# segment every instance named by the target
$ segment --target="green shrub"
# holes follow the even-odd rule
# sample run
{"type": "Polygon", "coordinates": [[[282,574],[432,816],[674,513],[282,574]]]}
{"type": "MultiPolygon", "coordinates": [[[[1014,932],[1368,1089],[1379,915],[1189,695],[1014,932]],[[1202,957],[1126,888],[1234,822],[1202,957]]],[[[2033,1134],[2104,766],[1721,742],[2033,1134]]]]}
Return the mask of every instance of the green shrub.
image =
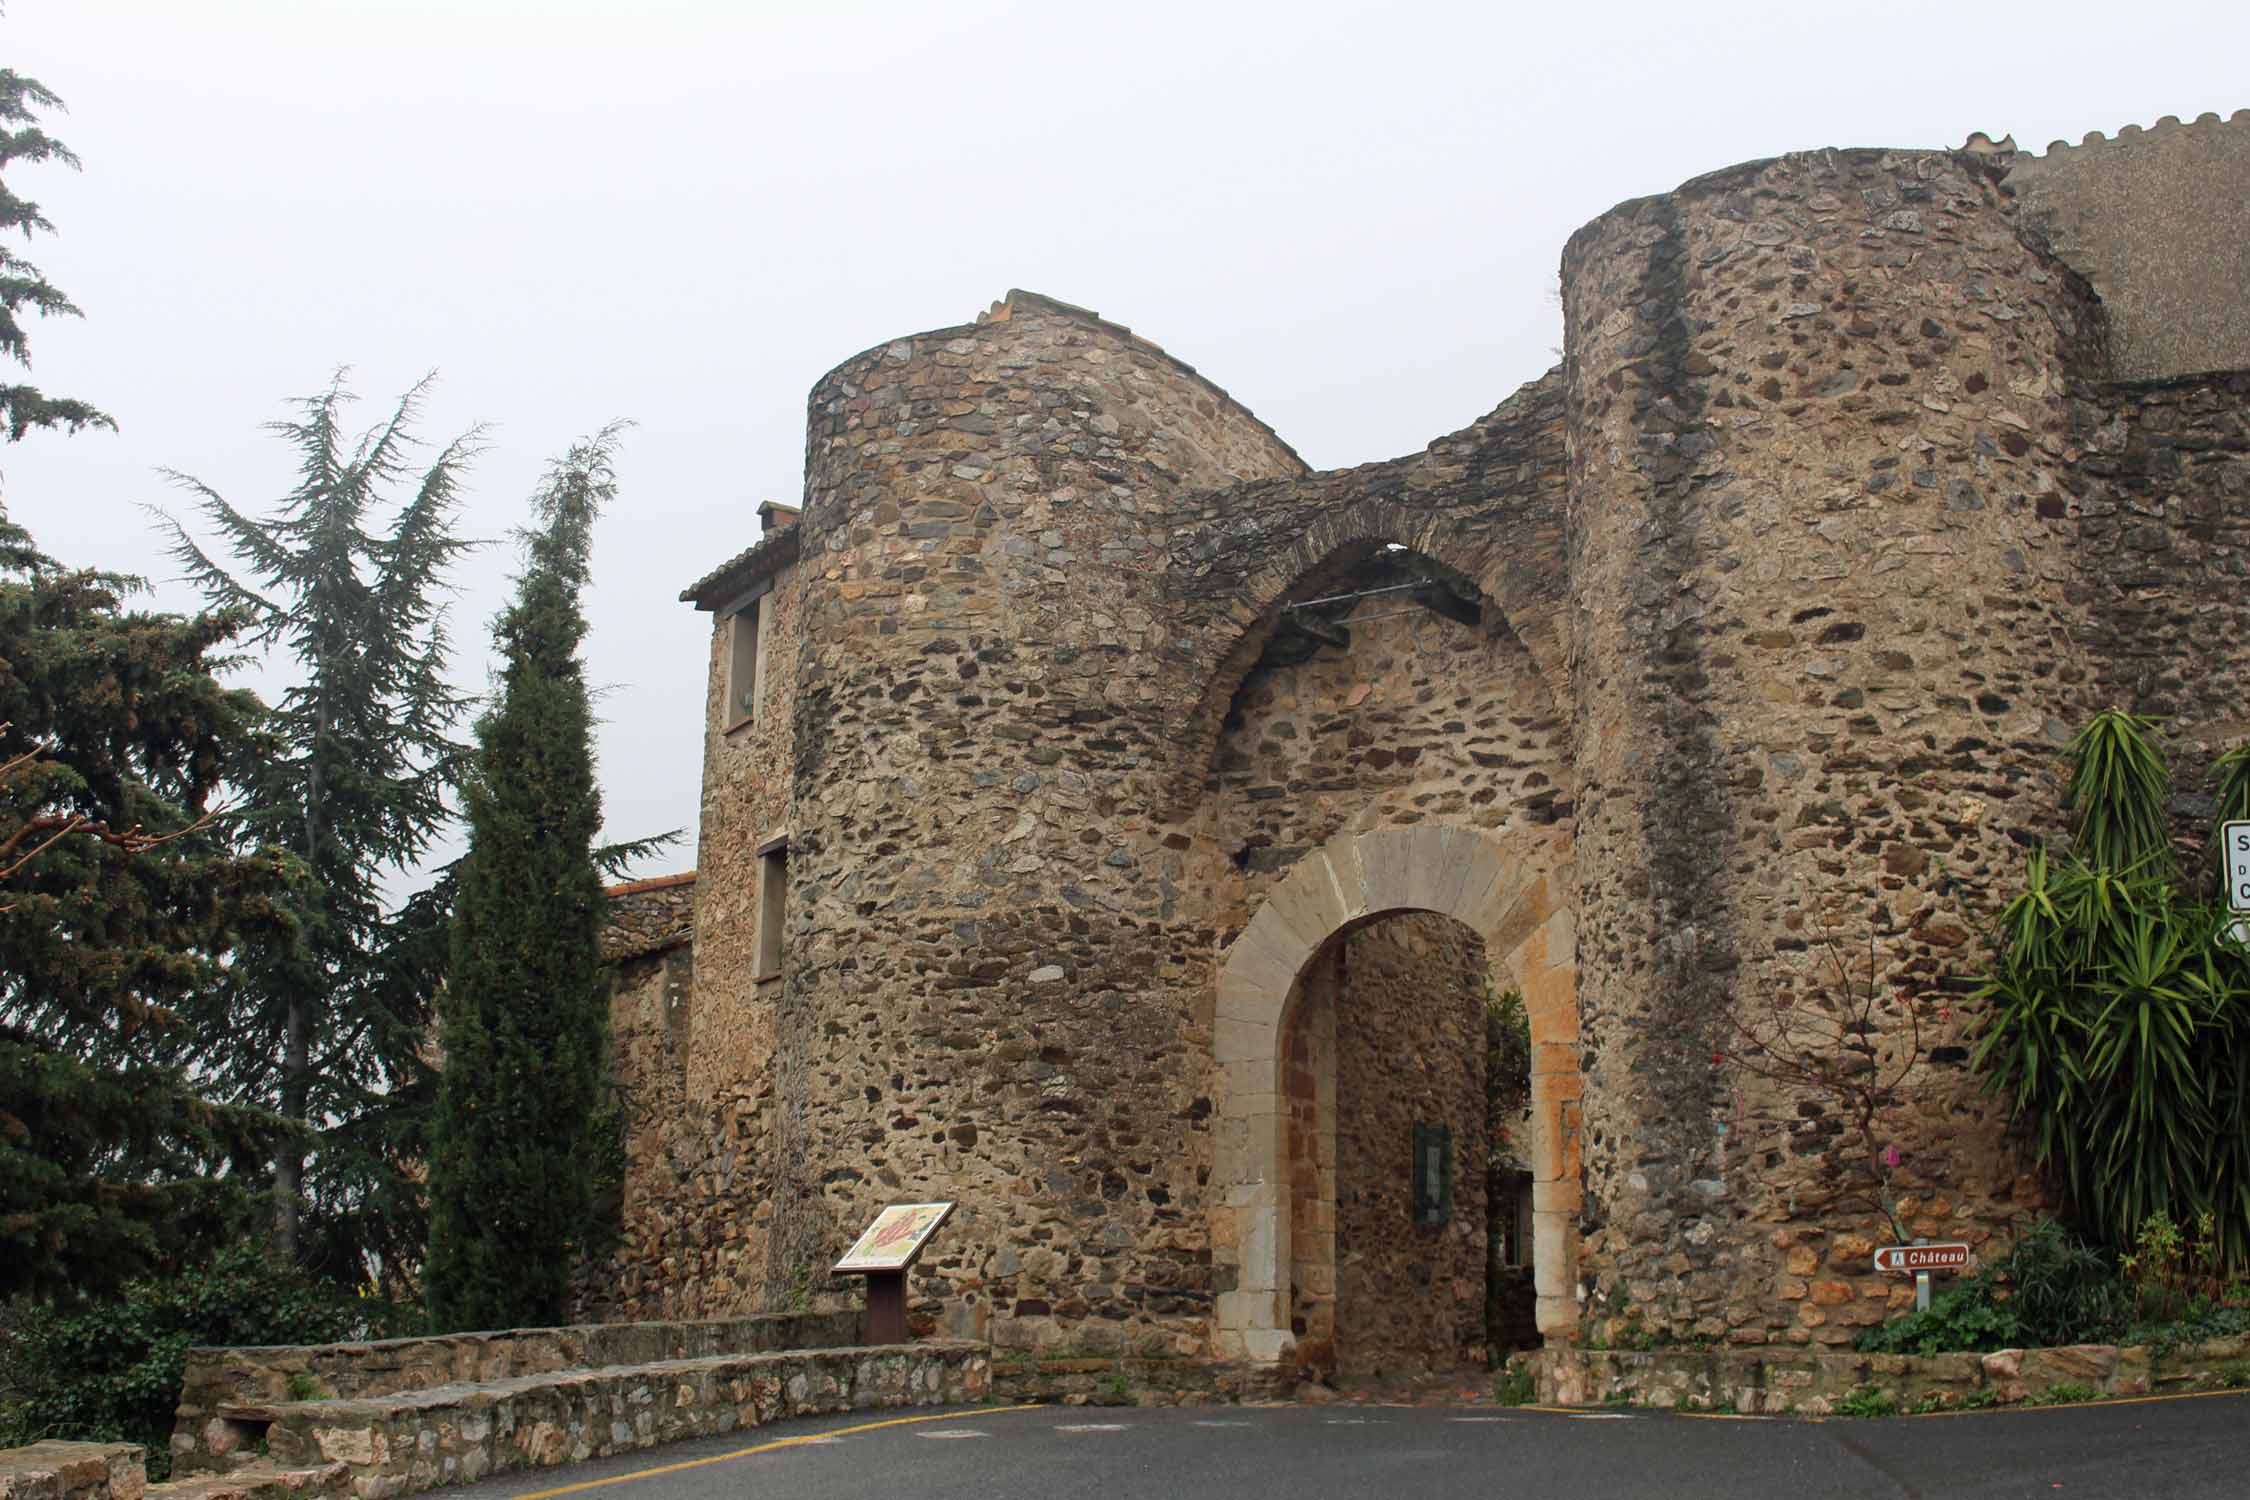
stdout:
{"type": "Polygon", "coordinates": [[[2009,1292],[2009,1303],[2025,1345],[2046,1347],[2111,1341],[2126,1321],[2127,1295],[2114,1264],[2105,1253],[2072,1235],[2057,1222],[2042,1219],[2026,1230],[1996,1267],[2009,1292]]]}
{"type": "Polygon", "coordinates": [[[1982,1352],[2011,1347],[2045,1347],[2114,1340],[2128,1323],[2129,1294],[2110,1258],[2049,1219],[2030,1225],[2006,1255],[1934,1296],[1928,1312],[1914,1311],[1861,1335],[1854,1346],[1864,1352],[1928,1355],[1949,1352],[1982,1352]]]}
{"type": "Polygon", "coordinates": [[[1863,1352],[1925,1355],[2092,1343],[2138,1344],[2165,1353],[2191,1344],[2250,1333],[2250,1293],[2239,1283],[2220,1283],[2208,1269],[2209,1226],[2185,1236],[2159,1215],[2134,1235],[2135,1250],[2116,1260],[2048,1220],[2027,1229],[2009,1253],[1934,1297],[1929,1312],[1912,1312],[1861,1335],[1854,1346],[1863,1352]]]}
{"type": "Polygon", "coordinates": [[[2145,1345],[2158,1354],[2168,1354],[2184,1347],[2217,1339],[2239,1337],[2250,1332],[2250,1307],[2240,1303],[2217,1303],[2197,1297],[2175,1317],[2159,1322],[2138,1322],[2121,1332],[2116,1340],[2121,1343],[2145,1345]]]}
{"type": "MultiPolygon", "coordinates": [[[[2250,956],[2223,937],[2232,915],[2181,885],[2170,842],[2169,779],[2149,719],[2105,712],[2072,741],[2068,797],[2075,852],[2061,859],[2037,847],[2028,856],[2022,890],[2001,913],[1993,968],[1975,994],[1984,1016],[1974,1058],[1989,1090],[2000,1094],[2083,1228],[2121,1251],[2156,1217],[2191,1226],[2210,1214],[2210,1268],[2220,1276],[2250,1272],[2250,956]]],[[[2219,762],[2222,806],[2250,801],[2250,760],[2236,752],[2219,762]]]]}
{"type": "Polygon", "coordinates": [[[1927,1356],[1950,1352],[1981,1352],[2020,1346],[2025,1342],[2013,1307],[1995,1296],[1995,1276],[1990,1271],[1968,1278],[1934,1296],[1927,1311],[1917,1310],[1862,1333],[1854,1343],[1859,1351],[1927,1356]]]}
{"type": "Polygon", "coordinates": [[[1528,1404],[1536,1398],[1536,1386],[1534,1378],[1528,1366],[1521,1363],[1512,1362],[1495,1378],[1493,1392],[1496,1403],[1503,1406],[1514,1407],[1528,1404]]]}
{"type": "Polygon", "coordinates": [[[1869,1387],[1857,1387],[1836,1402],[1835,1410],[1838,1415],[1856,1418],[1885,1418],[1895,1416],[1899,1413],[1898,1403],[1890,1393],[1869,1387]]]}
{"type": "Polygon", "coordinates": [[[2025,1404],[2035,1406],[2049,1406],[2084,1403],[2098,1399],[2100,1394],[2094,1387],[2080,1382],[2060,1382],[2043,1392],[2028,1398],[2025,1404]]]}
{"type": "Polygon", "coordinates": [[[117,1298],[68,1308],[30,1306],[20,1309],[0,1340],[0,1447],[48,1439],[137,1442],[146,1446],[152,1478],[169,1472],[169,1441],[188,1349],[195,1346],[318,1343],[388,1332],[386,1305],[339,1295],[269,1261],[258,1249],[237,1246],[199,1268],[165,1278],[129,1283],[117,1298]]]}

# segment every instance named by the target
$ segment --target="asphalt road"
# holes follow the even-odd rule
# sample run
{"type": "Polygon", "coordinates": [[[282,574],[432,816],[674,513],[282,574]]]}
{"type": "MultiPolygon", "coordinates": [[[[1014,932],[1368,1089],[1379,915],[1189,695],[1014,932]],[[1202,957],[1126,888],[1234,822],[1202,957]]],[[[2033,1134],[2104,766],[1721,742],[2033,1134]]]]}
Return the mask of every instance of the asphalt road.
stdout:
{"type": "Polygon", "coordinates": [[[861,1414],[799,1421],[562,1469],[516,1474],[447,1492],[453,1500],[727,1500],[786,1495],[791,1500],[833,1500],[876,1495],[948,1500],[1068,1500],[1072,1497],[1244,1497],[1580,1497],[1882,1497],[2085,1496],[2242,1497],[2250,1494],[2250,1393],[1888,1420],[1727,1419],[1658,1414],[1468,1408],[1292,1407],[1117,1409],[1056,1407],[995,1407],[861,1414]]]}

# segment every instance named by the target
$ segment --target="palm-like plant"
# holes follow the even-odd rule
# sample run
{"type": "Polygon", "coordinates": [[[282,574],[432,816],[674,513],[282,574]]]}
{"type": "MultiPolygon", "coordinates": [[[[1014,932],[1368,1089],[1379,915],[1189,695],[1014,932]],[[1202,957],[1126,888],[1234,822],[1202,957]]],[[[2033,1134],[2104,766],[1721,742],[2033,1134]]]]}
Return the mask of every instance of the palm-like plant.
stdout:
{"type": "MultiPolygon", "coordinates": [[[[2071,743],[2068,793],[2076,851],[2061,861],[2036,847],[2027,858],[2024,887],[2000,914],[1994,968],[1977,992],[1986,1014],[1976,1056],[1989,1090],[2004,1095],[2040,1166],[2053,1176],[2085,1226],[2113,1245],[2129,1245],[2138,1226],[2158,1214],[2186,1223],[2211,1212],[2216,1252],[2227,1269],[2250,1269],[2250,959],[2224,938],[2228,913],[2192,899],[2176,886],[2168,822],[2170,778],[2150,720],[2115,712],[2099,715],[2071,743]]],[[[2250,803],[2250,757],[2238,750],[2219,763],[2223,794],[2250,803]]]]}
{"type": "Polygon", "coordinates": [[[2097,714],[2073,739],[2065,752],[2071,771],[2065,797],[2077,853],[2090,867],[2119,872],[2147,865],[2158,870],[2169,869],[2170,846],[2167,816],[2172,784],[2168,767],[2153,738],[2157,725],[2153,719],[2112,710],[2097,714]]]}

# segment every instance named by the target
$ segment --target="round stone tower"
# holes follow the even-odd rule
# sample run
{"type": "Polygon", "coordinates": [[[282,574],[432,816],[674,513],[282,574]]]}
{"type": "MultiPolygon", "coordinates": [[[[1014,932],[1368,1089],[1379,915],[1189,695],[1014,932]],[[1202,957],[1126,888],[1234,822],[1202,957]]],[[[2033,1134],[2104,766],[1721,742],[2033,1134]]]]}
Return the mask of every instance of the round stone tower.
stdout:
{"type": "Polygon", "coordinates": [[[1081,309],[1017,291],[974,324],[901,339],[842,364],[812,391],[801,540],[805,635],[797,665],[788,943],[775,1070],[782,1105],[769,1275],[782,1285],[813,1274],[881,1203],[942,1191],[962,1207],[916,1275],[917,1301],[937,1300],[947,1332],[1006,1335],[1009,1319],[1104,1320],[1188,1352],[1209,1294],[1209,1252],[1180,1195],[1191,1196],[1195,1092],[1206,1072],[1186,999],[1165,977],[1209,950],[1177,896],[1185,840],[1160,822],[1167,748],[1149,739],[1174,684],[1161,671],[1168,630],[1152,598],[1182,497],[1236,481],[1303,474],[1299,457],[1236,402],[1151,344],[1081,309]]]}
{"type": "MultiPolygon", "coordinates": [[[[2018,863],[2010,838],[2051,819],[2056,740],[2081,707],[2066,611],[2067,547],[2046,529],[2067,466],[2066,376],[2084,365],[2096,324],[2082,282],[2023,242],[1985,166],[1966,154],[1861,150],[1801,154],[1737,167],[1611,211],[1574,235],[1563,260],[1571,447],[1569,554],[1579,786],[1580,1004],[1586,1039],[1586,1256],[1594,1316],[1625,1307],[1675,1333],[1840,1342],[1885,1315],[1897,1288],[1868,1274],[1865,1238],[1793,1225],[1883,1225],[1869,1184],[1839,1180],[1827,1152],[1844,1126],[1833,1104],[1769,1088],[1745,1039],[1795,996],[1794,1027],[1873,987],[1878,1020],[1862,1039],[1869,1066],[1890,1068],[1914,1006],[1933,1057],[1960,1059],[1949,998],[1976,919],[1956,892],[2004,889],[2018,863]]],[[[1881,1126],[1900,1163],[1890,1187],[1910,1231],[1945,1236],[2004,1218],[2018,1168],[1964,1071],[1929,1062],[1881,1126]]]]}

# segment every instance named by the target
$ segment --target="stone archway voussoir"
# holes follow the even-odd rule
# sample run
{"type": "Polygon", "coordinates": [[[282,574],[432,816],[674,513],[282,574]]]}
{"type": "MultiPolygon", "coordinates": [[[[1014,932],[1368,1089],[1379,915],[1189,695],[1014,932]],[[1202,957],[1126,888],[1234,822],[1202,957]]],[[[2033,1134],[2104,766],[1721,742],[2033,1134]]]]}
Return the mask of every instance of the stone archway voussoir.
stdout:
{"type": "Polygon", "coordinates": [[[1367,910],[1370,914],[1409,907],[1411,881],[1417,842],[1407,834],[1391,831],[1382,831],[1362,836],[1356,843],[1366,888],[1367,910]]]}
{"type": "Polygon", "coordinates": [[[1527,940],[1546,920],[1552,909],[1552,893],[1544,876],[1527,879],[1512,890],[1496,891],[1486,905],[1484,914],[1489,922],[1488,939],[1497,953],[1512,952],[1527,940]]]}
{"type": "Polygon", "coordinates": [[[1238,1021],[1279,1030],[1282,1005],[1289,1003],[1289,986],[1269,984],[1262,974],[1253,977],[1229,962],[1224,973],[1219,975],[1219,1004],[1212,1021],[1238,1021]]]}
{"type": "Polygon", "coordinates": [[[1460,862],[1466,858],[1467,841],[1476,837],[1472,832],[1449,827],[1423,825],[1410,831],[1407,842],[1408,871],[1403,906],[1453,915],[1452,898],[1461,883],[1460,862]]]}
{"type": "Polygon", "coordinates": [[[1271,892],[1255,921],[1268,919],[1287,931],[1308,957],[1356,915],[1348,912],[1325,851],[1317,851],[1300,860],[1286,879],[1271,892]]]}

